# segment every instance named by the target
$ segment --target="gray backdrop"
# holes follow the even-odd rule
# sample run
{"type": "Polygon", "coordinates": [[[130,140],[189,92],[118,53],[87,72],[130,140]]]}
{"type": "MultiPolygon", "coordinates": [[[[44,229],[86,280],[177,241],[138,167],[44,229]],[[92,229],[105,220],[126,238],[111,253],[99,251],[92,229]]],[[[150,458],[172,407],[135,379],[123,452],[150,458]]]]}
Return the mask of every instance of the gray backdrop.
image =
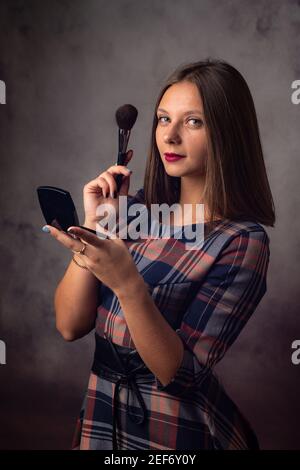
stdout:
{"type": "Polygon", "coordinates": [[[36,198],[36,186],[46,184],[61,187],[71,192],[82,222],[82,191],[84,184],[116,161],[117,133],[113,114],[120,104],[132,103],[139,109],[139,118],[133,130],[129,148],[133,148],[131,192],[142,186],[155,99],[163,81],[177,65],[211,56],[227,60],[244,75],[253,94],[259,121],[267,169],[277,209],[276,229],[267,229],[271,239],[271,255],[267,293],[243,332],[216,369],[228,391],[252,424],[264,449],[299,449],[299,405],[300,367],[291,363],[291,342],[300,338],[298,287],[299,270],[299,223],[296,210],[299,205],[299,107],[291,103],[291,82],[300,78],[300,2],[294,1],[155,0],[151,1],[54,0],[32,1],[2,0],[0,4],[0,79],[5,80],[7,88],[7,105],[0,105],[1,207],[1,304],[0,337],[7,345],[7,365],[0,365],[0,448],[64,449],[70,447],[75,423],[87,383],[93,350],[93,333],[73,343],[66,343],[55,329],[53,295],[70,259],[70,253],[41,229],[44,223],[36,198]]]}

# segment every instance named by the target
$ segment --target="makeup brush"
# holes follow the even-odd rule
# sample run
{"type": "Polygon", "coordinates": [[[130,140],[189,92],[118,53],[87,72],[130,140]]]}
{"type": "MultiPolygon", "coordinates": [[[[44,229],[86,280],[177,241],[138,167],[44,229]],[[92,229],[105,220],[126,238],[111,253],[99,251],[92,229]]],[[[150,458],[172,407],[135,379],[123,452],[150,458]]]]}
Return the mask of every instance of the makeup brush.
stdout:
{"type": "MultiPolygon", "coordinates": [[[[116,120],[118,127],[118,156],[116,164],[119,165],[124,165],[126,160],[126,152],[131,130],[135,123],[137,118],[138,112],[134,106],[130,104],[125,104],[117,109],[115,114],[116,120]]],[[[115,176],[117,187],[117,192],[119,192],[122,182],[124,175],[119,174],[115,176]]]]}

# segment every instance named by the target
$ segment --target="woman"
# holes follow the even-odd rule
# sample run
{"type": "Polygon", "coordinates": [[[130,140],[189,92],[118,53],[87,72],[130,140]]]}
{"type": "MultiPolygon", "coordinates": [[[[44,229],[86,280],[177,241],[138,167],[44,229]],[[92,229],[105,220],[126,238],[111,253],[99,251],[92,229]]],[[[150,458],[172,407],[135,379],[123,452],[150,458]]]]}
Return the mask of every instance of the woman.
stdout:
{"type": "MultiPolygon", "coordinates": [[[[254,104],[246,82],[236,69],[223,61],[207,60],[186,65],[175,71],[167,81],[156,102],[151,147],[147,162],[143,187],[128,199],[128,207],[137,201],[149,210],[152,204],[190,204],[194,211],[197,204],[204,204],[204,240],[200,249],[185,250],[185,238],[142,238],[137,240],[116,238],[105,240],[83,229],[73,227],[70,231],[76,238],[47,225],[52,236],[75,253],[74,257],[56,291],[55,302],[57,328],[66,340],[76,340],[95,328],[96,350],[87,391],[78,421],[73,444],[73,449],[169,449],[173,450],[206,449],[259,449],[256,436],[250,424],[227,394],[213,372],[213,368],[237,337],[266,292],[266,279],[269,260],[269,238],[262,225],[275,226],[274,206],[265,168],[254,104]],[[182,155],[173,162],[166,158],[166,153],[182,155]]],[[[128,195],[130,171],[125,167],[114,165],[84,187],[85,227],[96,229],[96,207],[109,200],[116,208],[118,196],[113,200],[113,193],[116,189],[114,175],[121,173],[125,176],[119,195],[128,195]]],[[[183,218],[176,224],[170,223],[171,228],[187,228],[183,218]]],[[[191,227],[197,228],[199,220],[192,210],[191,227]]],[[[129,150],[126,165],[133,155],[129,150]]]]}

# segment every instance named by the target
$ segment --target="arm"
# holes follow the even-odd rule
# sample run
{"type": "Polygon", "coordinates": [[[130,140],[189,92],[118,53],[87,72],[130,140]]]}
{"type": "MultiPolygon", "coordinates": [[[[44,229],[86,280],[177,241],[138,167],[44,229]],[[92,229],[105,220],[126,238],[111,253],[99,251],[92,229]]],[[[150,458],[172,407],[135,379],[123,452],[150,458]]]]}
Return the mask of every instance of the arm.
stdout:
{"type": "MultiPolygon", "coordinates": [[[[66,341],[72,341],[85,335],[94,328],[97,311],[100,301],[100,291],[101,283],[89,270],[81,268],[71,261],[66,271],[55,292],[54,303],[56,318],[56,327],[66,341]]],[[[84,222],[84,226],[89,227],[88,222],[84,222]]],[[[81,260],[77,260],[81,264],[83,264],[81,260]]]]}
{"type": "MultiPolygon", "coordinates": [[[[93,273],[78,266],[72,261],[71,261],[62,280],[60,282],[55,293],[54,303],[56,315],[56,325],[58,330],[66,340],[74,340],[83,336],[94,328],[97,311],[97,308],[100,302],[99,295],[101,282],[93,273]]],[[[105,196],[114,191],[115,185],[114,177],[119,174],[127,176],[121,186],[120,190],[120,194],[127,195],[129,187],[129,179],[130,171],[122,165],[114,165],[85,185],[83,191],[84,200],[85,220],[83,225],[95,231],[97,218],[96,216],[99,205],[108,201],[105,196]]],[[[109,198],[109,202],[117,209],[118,205],[118,200],[109,198]]],[[[132,156],[132,151],[127,151],[126,164],[129,162],[132,156]]]]}
{"type": "Polygon", "coordinates": [[[116,293],[125,317],[132,339],[139,354],[149,369],[159,378],[161,382],[167,384],[181,363],[183,355],[183,346],[182,342],[176,333],[165,319],[156,306],[141,275],[138,279],[133,281],[123,289],[116,293]]]}
{"type": "MultiPolygon", "coordinates": [[[[82,337],[88,333],[94,328],[97,312],[97,307],[101,304],[100,291],[102,283],[93,273],[78,266],[72,261],[71,261],[63,278],[56,289],[54,301],[56,316],[56,326],[58,330],[67,341],[72,341],[82,337]]],[[[86,218],[82,226],[95,230],[95,221],[91,221],[86,218]]],[[[131,201],[135,198],[132,194],[127,196],[131,201]]],[[[77,260],[79,264],[83,264],[82,260],[77,260]]]]}
{"type": "Polygon", "coordinates": [[[269,259],[269,251],[268,238],[265,232],[243,232],[231,240],[209,272],[183,317],[180,328],[175,332],[159,312],[150,296],[140,284],[136,284],[133,288],[119,294],[119,300],[136,348],[147,366],[155,374],[158,389],[176,395],[180,395],[198,386],[217,361],[221,359],[249,319],[266,291],[266,276],[269,259]]]}

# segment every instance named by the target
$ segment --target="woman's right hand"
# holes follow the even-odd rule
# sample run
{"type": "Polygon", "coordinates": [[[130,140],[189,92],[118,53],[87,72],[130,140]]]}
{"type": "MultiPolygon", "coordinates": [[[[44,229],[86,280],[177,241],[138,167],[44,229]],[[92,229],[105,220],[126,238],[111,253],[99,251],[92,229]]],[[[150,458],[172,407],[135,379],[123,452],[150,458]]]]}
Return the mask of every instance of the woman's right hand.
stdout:
{"type": "Polygon", "coordinates": [[[98,205],[105,203],[105,204],[110,203],[117,211],[118,205],[118,195],[128,195],[131,171],[124,166],[131,160],[133,153],[132,149],[126,152],[127,156],[123,165],[113,165],[103,172],[97,177],[86,184],[83,189],[84,210],[85,214],[85,220],[83,225],[94,230],[96,229],[97,217],[96,212],[98,205]],[[122,182],[119,193],[117,195],[117,187],[114,175],[118,174],[121,174],[125,176],[122,182]]]}

